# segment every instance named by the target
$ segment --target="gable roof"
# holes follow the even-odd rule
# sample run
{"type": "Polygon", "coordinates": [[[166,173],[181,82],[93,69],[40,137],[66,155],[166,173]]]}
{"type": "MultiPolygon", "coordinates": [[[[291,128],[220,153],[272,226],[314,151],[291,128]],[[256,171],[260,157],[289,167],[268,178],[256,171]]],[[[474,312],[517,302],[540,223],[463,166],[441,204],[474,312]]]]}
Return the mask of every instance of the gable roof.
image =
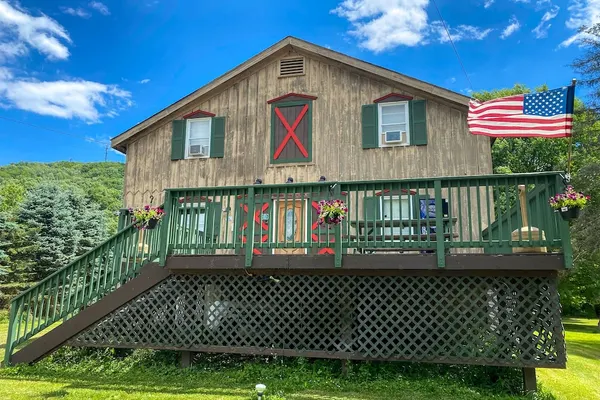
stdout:
{"type": "Polygon", "coordinates": [[[280,41],[219,77],[198,89],[115,137],[111,139],[111,147],[122,152],[126,151],[126,143],[135,135],[162,119],[177,111],[207,93],[216,89],[238,75],[251,68],[283,49],[289,46],[301,51],[331,60],[400,84],[411,88],[417,91],[438,97],[454,105],[461,107],[468,106],[469,97],[461,94],[396,72],[343,54],[302,40],[294,37],[289,36],[280,41]]]}

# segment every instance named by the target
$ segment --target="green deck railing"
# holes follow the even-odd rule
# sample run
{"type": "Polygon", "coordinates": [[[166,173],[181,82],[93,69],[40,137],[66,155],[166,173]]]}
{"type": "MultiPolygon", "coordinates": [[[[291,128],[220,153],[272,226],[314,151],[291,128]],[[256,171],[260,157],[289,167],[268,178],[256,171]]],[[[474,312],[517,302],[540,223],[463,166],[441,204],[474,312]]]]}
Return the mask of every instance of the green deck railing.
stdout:
{"type": "MultiPolygon", "coordinates": [[[[10,318],[4,363],[8,365],[16,347],[53,324],[71,317],[134,277],[142,265],[150,261],[159,261],[164,267],[168,256],[195,254],[235,254],[244,256],[246,266],[251,268],[254,256],[274,254],[320,254],[333,256],[335,267],[343,267],[343,254],[351,252],[365,254],[376,252],[426,252],[436,254],[438,266],[444,267],[447,253],[468,252],[506,253],[517,247],[546,247],[550,251],[563,253],[567,268],[573,263],[568,224],[544,203],[544,198],[563,189],[562,175],[556,171],[547,173],[426,178],[349,182],[324,182],[201,188],[166,189],[165,198],[165,217],[155,230],[141,231],[128,226],[89,252],[17,296],[10,304],[10,318]],[[331,227],[318,224],[318,202],[327,199],[342,199],[349,208],[346,220],[340,225],[331,227]],[[512,232],[520,228],[522,219],[518,193],[518,185],[524,185],[530,198],[537,199],[526,208],[528,220],[545,234],[536,238],[529,232],[521,232],[514,238],[512,232]]],[[[127,219],[122,216],[121,227],[127,219]]]]}
{"type": "Polygon", "coordinates": [[[9,325],[4,363],[9,366],[11,357],[17,346],[53,324],[74,315],[133,278],[142,266],[149,261],[158,259],[158,243],[160,226],[154,230],[139,231],[134,226],[128,226],[101,244],[20,294],[10,302],[9,325]]]}
{"type": "Polygon", "coordinates": [[[164,264],[167,254],[244,254],[247,266],[251,266],[254,255],[285,253],[301,254],[306,253],[335,254],[335,266],[341,266],[343,253],[350,251],[361,253],[390,251],[436,252],[439,266],[444,267],[446,253],[478,251],[506,253],[517,247],[546,247],[551,251],[563,251],[568,266],[572,262],[568,225],[545,202],[527,206],[528,222],[545,233],[537,237],[530,232],[520,232],[522,218],[518,200],[518,186],[525,185],[527,193],[553,194],[563,189],[561,173],[556,172],[543,173],[430,178],[352,182],[329,182],[202,188],[168,189],[166,195],[167,224],[161,244],[164,248],[161,259],[164,264]],[[317,202],[323,199],[342,199],[349,207],[348,217],[340,226],[332,227],[317,224],[317,202]],[[485,234],[490,227],[503,234],[485,234]],[[519,236],[513,237],[511,233],[516,230],[519,236]]]}

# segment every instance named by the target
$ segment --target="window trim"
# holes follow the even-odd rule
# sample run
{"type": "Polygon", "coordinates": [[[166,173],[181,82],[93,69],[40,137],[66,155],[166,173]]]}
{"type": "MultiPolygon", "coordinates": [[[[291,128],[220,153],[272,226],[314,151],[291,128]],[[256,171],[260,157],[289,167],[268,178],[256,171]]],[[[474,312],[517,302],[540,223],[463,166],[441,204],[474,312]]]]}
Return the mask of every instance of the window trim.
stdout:
{"type": "Polygon", "coordinates": [[[403,147],[411,145],[410,130],[410,118],[409,101],[397,101],[395,102],[389,102],[377,103],[378,109],[378,145],[381,149],[381,147],[403,147]],[[384,107],[392,106],[396,106],[399,105],[404,105],[405,107],[406,139],[406,143],[399,143],[387,144],[382,141],[382,137],[384,133],[383,128],[382,129],[383,124],[382,111],[384,107]]]}
{"type": "Polygon", "coordinates": [[[186,126],[185,139],[184,146],[185,144],[184,153],[184,159],[203,159],[210,158],[210,150],[212,135],[212,117],[204,117],[200,118],[192,118],[186,119],[186,126]],[[208,132],[209,131],[208,139],[209,143],[208,145],[209,149],[208,155],[204,156],[197,156],[189,154],[189,141],[190,127],[192,122],[196,122],[202,120],[209,120],[208,132]]]}

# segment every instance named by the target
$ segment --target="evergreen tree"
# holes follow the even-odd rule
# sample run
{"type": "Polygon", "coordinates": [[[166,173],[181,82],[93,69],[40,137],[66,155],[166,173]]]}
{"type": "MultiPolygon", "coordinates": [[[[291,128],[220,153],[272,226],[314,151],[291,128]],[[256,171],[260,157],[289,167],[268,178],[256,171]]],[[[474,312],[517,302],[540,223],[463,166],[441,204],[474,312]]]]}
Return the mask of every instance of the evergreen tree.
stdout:
{"type": "Polygon", "coordinates": [[[106,225],[104,215],[95,204],[91,203],[81,194],[61,187],[53,183],[47,183],[29,191],[19,210],[18,221],[22,225],[35,230],[30,239],[32,244],[37,245],[32,270],[38,280],[63,267],[78,256],[84,253],[99,243],[106,234],[106,225]]]}
{"type": "Polygon", "coordinates": [[[29,239],[34,233],[34,229],[30,228],[29,230],[16,222],[13,215],[5,212],[0,212],[0,282],[18,282],[31,281],[32,278],[28,272],[31,268],[33,256],[37,248],[36,245],[31,243],[29,239]]]}

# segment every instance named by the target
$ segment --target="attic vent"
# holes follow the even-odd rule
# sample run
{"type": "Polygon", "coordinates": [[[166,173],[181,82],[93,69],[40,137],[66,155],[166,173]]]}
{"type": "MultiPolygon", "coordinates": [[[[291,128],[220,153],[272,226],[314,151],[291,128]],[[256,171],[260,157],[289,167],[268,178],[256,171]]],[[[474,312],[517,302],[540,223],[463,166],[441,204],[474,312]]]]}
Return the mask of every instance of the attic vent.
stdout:
{"type": "Polygon", "coordinates": [[[279,76],[284,77],[302,75],[305,73],[304,69],[305,65],[304,61],[305,61],[304,57],[291,57],[280,59],[279,66],[279,76]]]}

